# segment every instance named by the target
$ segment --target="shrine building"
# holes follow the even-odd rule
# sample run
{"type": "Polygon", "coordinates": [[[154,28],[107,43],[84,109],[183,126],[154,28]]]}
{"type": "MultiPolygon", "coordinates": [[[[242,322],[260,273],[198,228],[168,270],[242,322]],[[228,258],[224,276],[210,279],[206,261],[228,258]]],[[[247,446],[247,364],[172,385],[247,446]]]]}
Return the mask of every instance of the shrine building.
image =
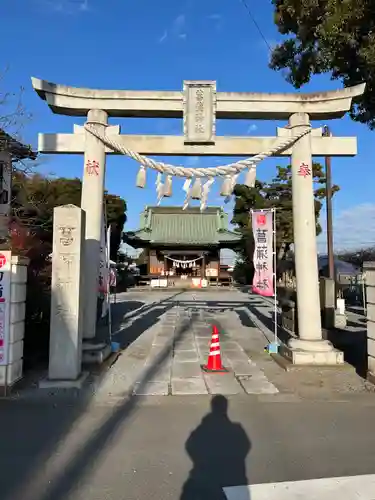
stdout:
{"type": "Polygon", "coordinates": [[[141,216],[140,229],[133,232],[124,232],[124,242],[135,248],[143,248],[147,254],[147,273],[151,286],[200,287],[206,287],[212,282],[217,282],[220,277],[220,249],[237,249],[241,240],[241,235],[228,229],[228,216],[221,207],[210,207],[201,212],[199,208],[191,207],[184,210],[180,207],[146,207],[141,216]]]}

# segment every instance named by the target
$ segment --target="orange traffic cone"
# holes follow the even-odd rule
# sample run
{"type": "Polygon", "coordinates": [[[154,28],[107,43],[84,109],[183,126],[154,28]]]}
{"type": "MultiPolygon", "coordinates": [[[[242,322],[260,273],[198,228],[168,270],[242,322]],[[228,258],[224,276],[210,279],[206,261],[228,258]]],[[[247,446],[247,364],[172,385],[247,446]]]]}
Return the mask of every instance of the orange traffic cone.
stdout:
{"type": "Polygon", "coordinates": [[[208,356],[208,360],[206,365],[201,368],[206,372],[226,373],[228,371],[222,364],[220,346],[219,337],[219,333],[217,327],[213,324],[212,331],[212,336],[209,355],[208,356]]]}

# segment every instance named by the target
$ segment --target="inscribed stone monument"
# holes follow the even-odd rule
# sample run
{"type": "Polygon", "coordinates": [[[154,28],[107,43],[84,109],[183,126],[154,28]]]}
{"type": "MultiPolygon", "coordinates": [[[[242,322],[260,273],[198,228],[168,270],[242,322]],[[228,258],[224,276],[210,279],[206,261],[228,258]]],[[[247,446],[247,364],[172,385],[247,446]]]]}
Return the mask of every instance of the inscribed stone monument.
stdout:
{"type": "Polygon", "coordinates": [[[50,347],[49,380],[75,380],[80,376],[81,370],[83,313],[80,297],[82,282],[81,261],[85,227],[85,212],[72,204],[54,208],[53,248],[52,267],[51,321],[50,336],[50,347]]]}

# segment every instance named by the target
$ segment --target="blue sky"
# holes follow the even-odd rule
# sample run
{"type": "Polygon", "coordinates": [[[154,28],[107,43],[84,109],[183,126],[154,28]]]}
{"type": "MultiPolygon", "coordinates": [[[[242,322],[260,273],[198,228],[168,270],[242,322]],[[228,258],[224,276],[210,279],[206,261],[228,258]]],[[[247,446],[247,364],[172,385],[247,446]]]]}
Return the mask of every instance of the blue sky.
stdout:
{"type": "MultiPolygon", "coordinates": [[[[36,146],[38,132],[72,132],[74,123],[83,124],[82,119],[54,115],[44,102],[32,91],[30,76],[73,86],[118,89],[181,90],[184,79],[202,79],[217,80],[218,91],[245,91],[290,92],[294,89],[284,81],[282,74],[268,70],[269,51],[266,44],[257,31],[240,0],[158,0],[54,0],[2,0],[1,18],[2,46],[0,69],[9,67],[0,84],[0,92],[15,91],[21,86],[25,88],[23,102],[33,116],[22,129],[22,139],[36,146]]],[[[358,135],[358,157],[333,160],[334,181],[342,187],[334,202],[336,237],[336,246],[340,248],[372,244],[375,239],[375,216],[373,156],[374,152],[374,134],[365,127],[345,118],[330,123],[334,135],[358,135]]],[[[110,192],[124,197],[128,204],[128,230],[138,227],[139,215],[145,204],[155,204],[154,178],[149,179],[147,189],[140,191],[134,186],[138,165],[124,157],[108,157],[106,185],[110,192]]],[[[123,133],[182,134],[182,123],[178,120],[123,119],[110,122],[121,124],[123,133]]],[[[276,127],[284,124],[268,121],[218,121],[217,135],[274,135],[276,127]]],[[[43,172],[70,177],[82,175],[83,158],[79,156],[56,156],[45,157],[39,168],[43,172]]],[[[274,25],[271,0],[252,3],[255,16],[270,46],[281,39],[274,25]]],[[[314,78],[302,91],[328,90],[341,87],[340,82],[331,82],[328,76],[314,78]]],[[[257,175],[264,180],[273,177],[275,166],[287,160],[271,159],[260,164],[257,175]]],[[[183,196],[178,180],[175,184],[173,198],[162,202],[181,204],[183,196]]],[[[198,164],[196,159],[172,158],[174,164],[198,164]]],[[[202,159],[198,163],[203,166],[219,165],[220,159],[202,159]]],[[[211,196],[210,204],[223,204],[215,190],[211,196]]],[[[324,249],[324,234],[320,239],[320,247],[324,249]]],[[[221,160],[226,164],[232,158],[221,160]]]]}

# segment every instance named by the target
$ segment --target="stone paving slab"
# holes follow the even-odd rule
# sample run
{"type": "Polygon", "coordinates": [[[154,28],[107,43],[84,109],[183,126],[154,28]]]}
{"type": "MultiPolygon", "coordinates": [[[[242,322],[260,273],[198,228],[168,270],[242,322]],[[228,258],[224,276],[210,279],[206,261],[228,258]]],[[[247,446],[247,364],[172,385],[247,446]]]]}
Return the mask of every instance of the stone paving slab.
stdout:
{"type": "Polygon", "coordinates": [[[145,369],[150,370],[154,370],[159,369],[157,370],[171,368],[172,364],[172,356],[168,356],[159,360],[158,358],[147,358],[147,359],[144,365],[145,369]]]}
{"type": "Polygon", "coordinates": [[[184,332],[177,333],[174,340],[175,345],[181,345],[189,343],[191,343],[195,344],[195,339],[193,333],[188,331],[184,331],[184,332]]]}
{"type": "Polygon", "coordinates": [[[170,344],[169,340],[171,339],[163,336],[157,335],[153,341],[152,346],[155,347],[165,347],[165,346],[170,344]]]}
{"type": "Polygon", "coordinates": [[[247,394],[276,394],[280,391],[270,382],[268,380],[265,376],[261,377],[261,376],[254,377],[250,376],[251,377],[239,377],[239,381],[247,394]]]}
{"type": "Polygon", "coordinates": [[[171,368],[161,368],[153,372],[150,376],[148,381],[149,383],[164,382],[168,384],[170,383],[171,379],[171,368]]]}
{"type": "Polygon", "coordinates": [[[161,328],[165,331],[167,330],[174,331],[175,326],[176,322],[176,319],[170,319],[172,320],[164,321],[160,324],[161,328]]]}
{"type": "Polygon", "coordinates": [[[238,342],[231,340],[223,340],[219,343],[221,344],[221,349],[224,351],[239,351],[243,352],[243,350],[241,346],[240,346],[238,342]]]}
{"type": "Polygon", "coordinates": [[[228,359],[232,361],[247,362],[248,362],[249,358],[247,354],[243,351],[230,351],[232,350],[224,351],[222,350],[223,355],[227,356],[228,359]]]}
{"type": "Polygon", "coordinates": [[[236,376],[241,375],[254,375],[260,373],[262,374],[261,370],[253,363],[249,362],[245,362],[229,360],[230,365],[232,369],[236,376]]]}
{"type": "Polygon", "coordinates": [[[196,350],[196,346],[194,341],[189,341],[191,342],[186,342],[176,343],[174,349],[175,349],[175,353],[177,351],[191,351],[196,350]]]}
{"type": "Polygon", "coordinates": [[[173,345],[169,343],[162,346],[152,346],[149,352],[149,355],[147,359],[151,359],[155,361],[157,361],[160,357],[160,360],[164,360],[167,358],[172,356],[173,350],[173,345]]]}
{"type": "Polygon", "coordinates": [[[172,388],[172,395],[200,395],[209,394],[203,377],[197,378],[176,379],[178,378],[173,379],[171,384],[172,388]]]}
{"type": "Polygon", "coordinates": [[[205,360],[206,361],[209,354],[209,349],[205,350],[206,349],[198,349],[198,353],[201,360],[205,360]]]}
{"type": "Polygon", "coordinates": [[[144,383],[136,383],[133,391],[133,395],[141,395],[145,396],[150,395],[165,395],[165,396],[169,394],[169,384],[164,382],[148,382],[144,383]]]}
{"type": "Polygon", "coordinates": [[[210,348],[210,342],[204,344],[196,342],[196,348],[198,352],[209,352],[210,348]]]}
{"type": "Polygon", "coordinates": [[[181,362],[174,360],[172,367],[172,380],[176,378],[176,379],[180,379],[202,377],[202,369],[198,363],[186,362],[181,362]]]}
{"type": "Polygon", "coordinates": [[[201,355],[207,356],[210,350],[210,347],[208,346],[202,346],[198,345],[197,349],[200,355],[203,356],[201,355]]]}
{"type": "Polygon", "coordinates": [[[173,326],[164,326],[156,333],[159,335],[166,337],[168,336],[173,337],[176,333],[176,324],[173,326]]]}
{"type": "Polygon", "coordinates": [[[181,351],[176,351],[174,355],[174,359],[177,361],[188,362],[198,362],[200,358],[199,357],[197,350],[195,350],[197,349],[189,351],[185,350],[181,351]]]}
{"type": "Polygon", "coordinates": [[[175,332],[173,331],[166,332],[164,331],[160,331],[162,332],[157,332],[153,340],[158,339],[159,341],[164,340],[164,342],[172,341],[174,338],[175,332]]]}
{"type": "Polygon", "coordinates": [[[206,322],[200,322],[194,321],[192,325],[193,330],[197,332],[199,331],[212,333],[212,327],[210,323],[206,322]]]}
{"type": "Polygon", "coordinates": [[[142,378],[144,371],[144,362],[137,362],[139,363],[128,364],[126,372],[118,369],[114,370],[109,370],[105,377],[95,391],[97,395],[102,396],[110,395],[117,396],[122,396],[130,390],[132,389],[136,381],[142,378]]]}
{"type": "Polygon", "coordinates": [[[208,374],[204,373],[203,377],[207,385],[209,393],[212,394],[233,395],[243,393],[244,391],[242,387],[236,379],[232,373],[222,373],[208,374]]]}
{"type": "Polygon", "coordinates": [[[209,335],[201,336],[195,335],[195,340],[198,345],[207,345],[209,346],[211,342],[211,334],[209,335]]]}

